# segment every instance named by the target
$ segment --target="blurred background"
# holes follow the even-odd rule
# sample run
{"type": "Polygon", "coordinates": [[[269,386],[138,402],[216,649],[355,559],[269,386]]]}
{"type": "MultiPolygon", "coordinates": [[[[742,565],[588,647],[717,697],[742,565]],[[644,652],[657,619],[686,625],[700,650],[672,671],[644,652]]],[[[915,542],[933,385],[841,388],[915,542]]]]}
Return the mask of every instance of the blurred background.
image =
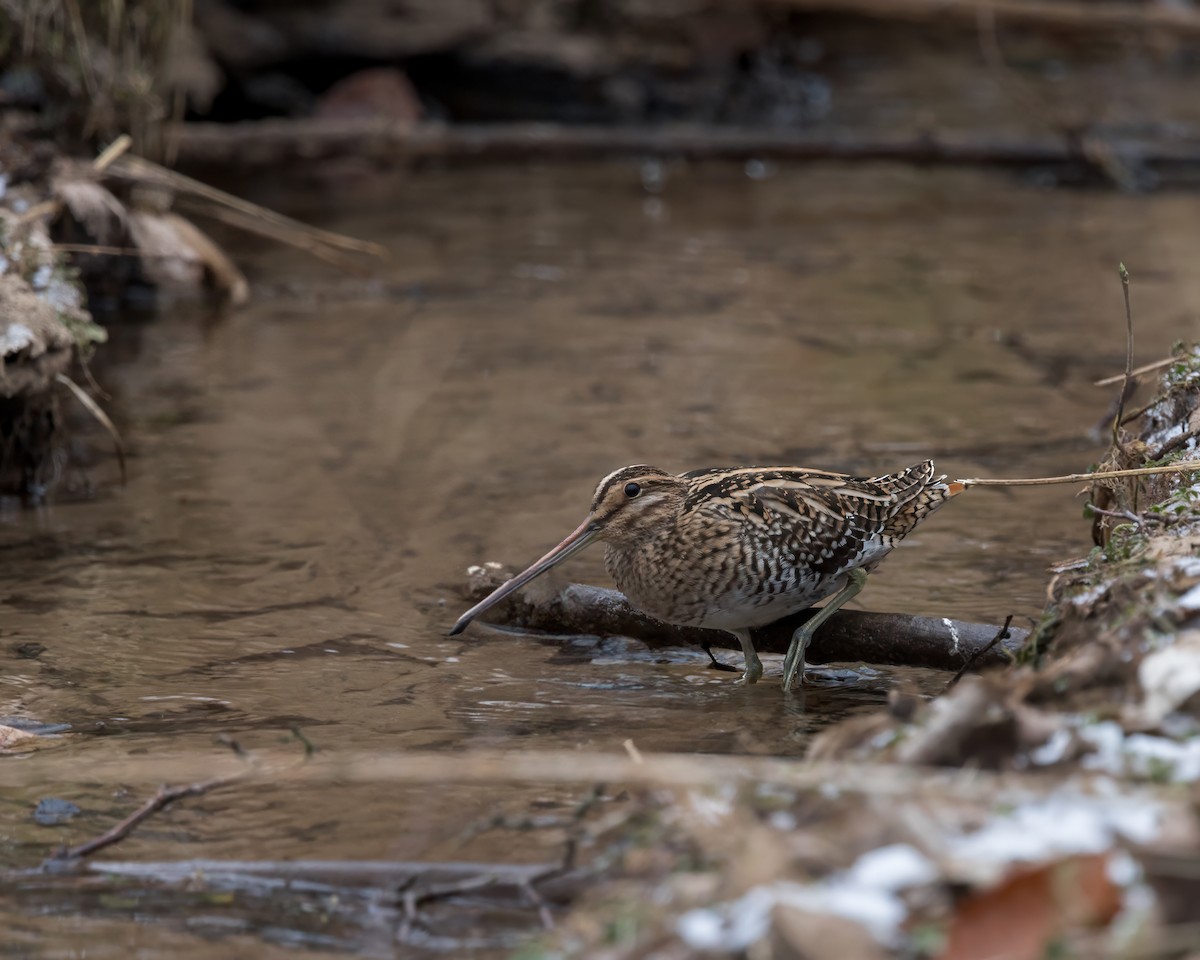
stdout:
{"type": "MultiPolygon", "coordinates": [[[[1083,470],[1106,454],[1117,387],[1093,383],[1125,368],[1125,318],[1118,263],[1131,272],[1136,363],[1158,360],[1196,333],[1200,300],[1200,10],[1185,0],[301,0],[0,0],[0,204],[4,242],[0,292],[0,720],[34,732],[81,818],[50,832],[28,817],[46,782],[13,788],[0,803],[5,866],[36,864],[50,843],[82,840],[129,805],[109,784],[79,780],[91,762],[135,765],[170,754],[202,765],[228,736],[250,751],[295,748],[298,730],[321,751],[617,750],[632,735],[641,750],[800,756],[817,729],[881,708],[892,688],[935,694],[947,677],[921,668],[838,664],[797,697],[783,696],[771,661],[766,682],[744,690],[696,649],[659,650],[618,637],[550,638],[477,629],[450,640],[469,565],[496,560],[521,568],[579,524],[599,478],[629,462],[674,469],[780,462],[876,476],[932,456],[950,476],[1047,476],[1083,470]]],[[[512,840],[462,830],[501,811],[570,810],[579,797],[560,784],[418,786],[362,783],[211,795],[121,849],[128,858],[505,859],[512,840]]],[[[1051,567],[1091,551],[1090,525],[1071,487],[967,492],[915,532],[875,575],[857,604],[875,610],[1032,627],[1042,618],[1051,567]]],[[[133,918],[178,916],[180,905],[65,900],[58,891],[31,920],[17,898],[4,925],[30,942],[127,957],[129,945],[225,957],[223,941],[172,923],[148,928],[133,918]]],[[[240,934],[370,953],[363,931],[246,910],[240,900],[222,906],[240,934]]],[[[569,580],[608,583],[596,550],[561,571],[569,580]]]]}

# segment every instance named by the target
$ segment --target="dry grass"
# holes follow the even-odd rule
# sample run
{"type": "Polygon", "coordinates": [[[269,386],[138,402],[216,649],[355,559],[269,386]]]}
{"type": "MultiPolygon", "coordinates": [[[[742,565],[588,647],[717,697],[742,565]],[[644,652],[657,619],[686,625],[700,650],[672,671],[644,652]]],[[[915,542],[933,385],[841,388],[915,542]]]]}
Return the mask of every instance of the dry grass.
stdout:
{"type": "Polygon", "coordinates": [[[42,119],[54,132],[79,131],[85,141],[109,139],[129,131],[139,152],[156,157],[170,154],[163,139],[164,120],[182,115],[185,94],[174,59],[189,40],[193,0],[0,0],[0,12],[8,22],[0,28],[0,60],[30,64],[47,84],[49,106],[42,119]]]}

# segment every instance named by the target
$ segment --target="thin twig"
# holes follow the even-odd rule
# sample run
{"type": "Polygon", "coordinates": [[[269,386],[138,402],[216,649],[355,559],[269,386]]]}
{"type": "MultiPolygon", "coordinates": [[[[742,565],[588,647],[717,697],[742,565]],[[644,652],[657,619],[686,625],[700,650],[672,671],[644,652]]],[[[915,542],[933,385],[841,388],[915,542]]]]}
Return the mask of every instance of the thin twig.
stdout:
{"type": "MultiPolygon", "coordinates": [[[[1138,367],[1130,372],[1130,376],[1137,377],[1162,368],[1178,362],[1178,357],[1172,356],[1138,367]]],[[[1127,374],[1117,374],[1094,381],[1093,385],[1098,387],[1110,385],[1122,381],[1127,374]]]]}
{"type": "Polygon", "coordinates": [[[944,692],[949,690],[956,686],[966,673],[970,671],[981,656],[993,648],[1006,637],[1014,616],[1010,613],[1006,618],[1004,624],[1000,627],[995,636],[986,646],[974,652],[967,660],[946,685],[944,692]]]}
{"type": "Polygon", "coordinates": [[[1196,430],[1188,430],[1168,441],[1156,451],[1152,459],[1159,460],[1182,448],[1190,441],[1197,438],[1200,432],[1196,430]]]}
{"type": "Polygon", "coordinates": [[[125,453],[119,433],[109,417],[90,395],[64,374],[58,373],[56,377],[56,381],[66,386],[86,409],[104,426],[112,438],[119,464],[122,486],[126,484],[127,478],[125,453]]]}
{"type": "Polygon", "coordinates": [[[1154,467],[1148,467],[1074,474],[1052,477],[1012,479],[978,478],[964,478],[957,481],[967,487],[978,486],[1001,486],[1047,485],[1084,482],[1135,476],[1148,476],[1173,473],[1200,473],[1200,462],[1180,462],[1154,467]]]}
{"type": "Polygon", "coordinates": [[[52,855],[49,862],[54,863],[77,860],[91,855],[124,839],[145,820],[180,799],[202,795],[240,779],[241,775],[214,778],[200,782],[173,787],[162,787],[138,809],[103,834],[77,846],[63,849],[52,855]]]}
{"type": "Polygon", "coordinates": [[[83,253],[95,255],[124,256],[136,256],[141,258],[174,259],[182,259],[182,255],[178,253],[161,253],[145,251],[138,247],[112,246],[82,243],[54,243],[51,247],[58,252],[71,253],[83,253]]]}
{"type": "Polygon", "coordinates": [[[126,133],[118,137],[93,160],[93,167],[96,172],[104,172],[114,162],[130,149],[132,145],[132,138],[126,133]]]}
{"type": "MultiPolygon", "coordinates": [[[[1142,406],[1132,411],[1125,415],[1122,425],[1132,422],[1136,420],[1158,404],[1162,398],[1156,397],[1142,406]]],[[[1135,370],[1134,374],[1136,377],[1137,373],[1135,370]]]]}
{"type": "Polygon", "coordinates": [[[554,930],[554,921],[548,905],[544,898],[537,892],[533,882],[527,880],[518,884],[518,888],[537,909],[543,927],[547,930],[554,930]]]}
{"type": "Polygon", "coordinates": [[[1112,426],[1112,445],[1115,450],[1121,451],[1120,434],[1120,426],[1122,422],[1129,383],[1132,372],[1133,348],[1133,325],[1130,300],[1129,274],[1124,264],[1119,263],[1119,272],[1123,293],[1127,328],[1125,369],[1112,426]]]}
{"type": "Polygon", "coordinates": [[[1085,506],[1090,513],[1115,519],[1124,520],[1129,521],[1139,528],[1145,527],[1145,519],[1131,511],[1112,511],[1101,508],[1089,503],[1085,506]]]}

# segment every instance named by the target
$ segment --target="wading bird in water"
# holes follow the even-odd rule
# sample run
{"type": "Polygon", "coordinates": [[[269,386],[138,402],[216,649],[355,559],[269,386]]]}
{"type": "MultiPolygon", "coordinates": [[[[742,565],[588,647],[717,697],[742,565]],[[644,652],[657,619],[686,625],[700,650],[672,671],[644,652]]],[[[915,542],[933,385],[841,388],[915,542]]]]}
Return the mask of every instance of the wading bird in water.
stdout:
{"type": "Polygon", "coordinates": [[[749,631],[808,608],[826,597],[829,602],[793,634],[784,665],[783,689],[790,689],[797,674],[803,680],[805,649],[820,624],[861,590],[870,571],[924,518],[965,487],[938,475],[929,459],[895,474],[871,478],[793,467],[716,468],[675,475],[647,465],[625,466],[599,482],[586,520],[560,544],[465,613],[449,632],[456,635],[482,612],[596,540],[606,543],[605,565],[617,586],[633,605],[667,623],[724,630],[738,637],[746,660],[742,682],[755,684],[764,672],[749,631]]]}

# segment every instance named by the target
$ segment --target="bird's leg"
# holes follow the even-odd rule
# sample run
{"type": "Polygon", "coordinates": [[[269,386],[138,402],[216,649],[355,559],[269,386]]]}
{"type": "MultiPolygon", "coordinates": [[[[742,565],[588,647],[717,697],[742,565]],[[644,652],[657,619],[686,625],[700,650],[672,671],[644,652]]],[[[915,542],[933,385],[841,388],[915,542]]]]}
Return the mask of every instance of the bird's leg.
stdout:
{"type": "Polygon", "coordinates": [[[737,683],[753,684],[758,682],[763,673],[762,663],[756,651],[749,630],[730,631],[739,639],[744,654],[745,668],[743,676],[737,683]]]}
{"type": "Polygon", "coordinates": [[[817,629],[844,604],[860,592],[867,579],[867,573],[861,569],[853,569],[848,572],[845,586],[836,594],[812,617],[794,632],[784,663],[783,690],[790,690],[795,677],[798,672],[802,683],[806,649],[817,629]]]}

